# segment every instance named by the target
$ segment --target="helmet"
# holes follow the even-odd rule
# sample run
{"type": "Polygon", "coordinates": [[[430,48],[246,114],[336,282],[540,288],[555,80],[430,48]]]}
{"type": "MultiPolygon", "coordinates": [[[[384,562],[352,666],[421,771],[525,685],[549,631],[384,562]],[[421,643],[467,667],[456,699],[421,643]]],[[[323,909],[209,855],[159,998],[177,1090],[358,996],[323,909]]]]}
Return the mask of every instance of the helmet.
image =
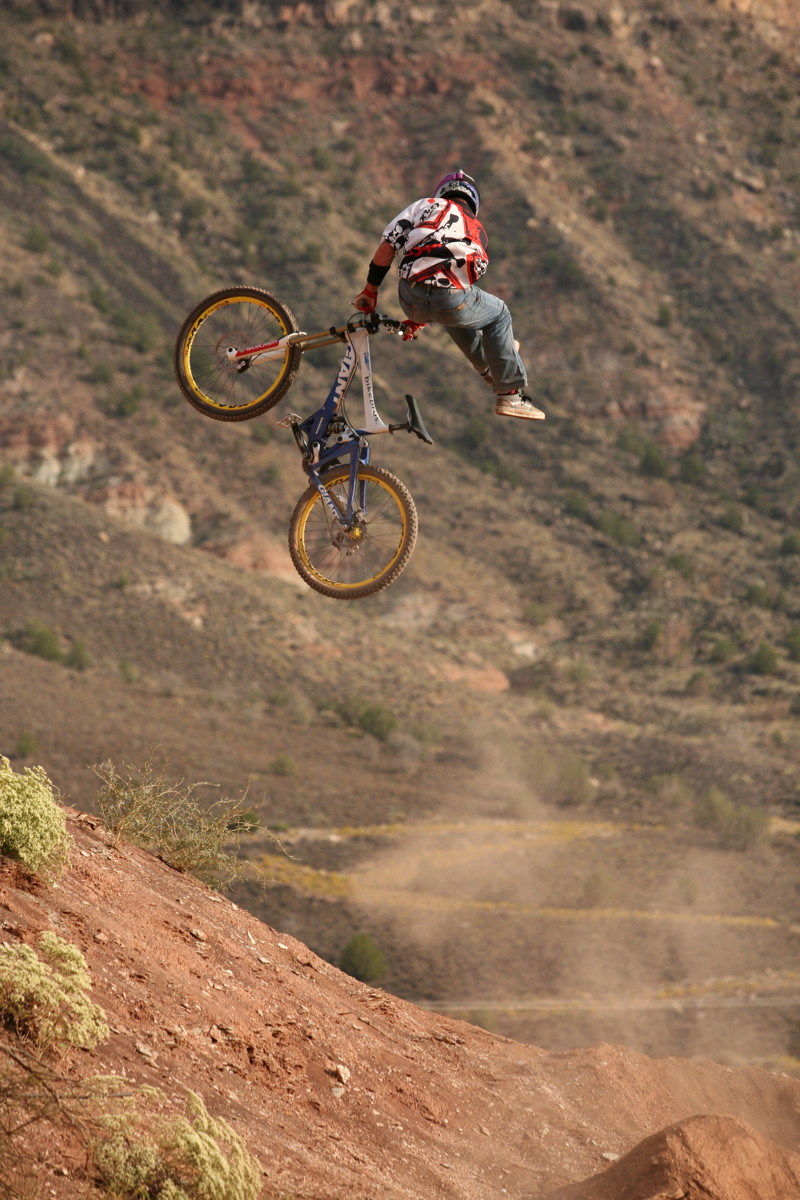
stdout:
{"type": "Polygon", "coordinates": [[[469,204],[477,216],[480,205],[480,195],[474,179],[459,169],[458,171],[445,176],[438,184],[434,193],[435,198],[445,197],[463,201],[469,204]]]}

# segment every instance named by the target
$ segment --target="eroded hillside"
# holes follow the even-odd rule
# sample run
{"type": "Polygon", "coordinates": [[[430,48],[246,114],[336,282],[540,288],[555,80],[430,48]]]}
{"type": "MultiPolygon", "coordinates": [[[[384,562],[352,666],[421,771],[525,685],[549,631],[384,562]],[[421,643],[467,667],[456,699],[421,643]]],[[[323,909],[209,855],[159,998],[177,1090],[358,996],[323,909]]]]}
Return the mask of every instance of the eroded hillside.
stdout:
{"type": "MultiPolygon", "coordinates": [[[[658,1046],[795,1068],[796,827],[800,704],[797,499],[798,63],[793,31],[742,5],[490,3],[475,5],[307,4],[194,7],[5,5],[2,14],[0,232],[5,268],[0,339],[0,740],[18,762],[41,760],[64,791],[92,802],[92,762],[137,762],[159,744],[176,773],[244,792],[264,823],[288,829],[301,868],[249,903],[331,959],[364,926],[387,948],[392,989],[491,1022],[509,1001],[608,1005],[602,1037],[655,1037],[658,1046]],[[274,290],[310,329],[344,318],[385,220],[441,174],[442,164],[460,163],[480,177],[492,259],[487,284],[508,299],[546,425],[521,432],[491,417],[485,389],[435,329],[408,346],[375,338],[379,404],[399,419],[407,389],[419,395],[436,446],[394,439],[375,450],[409,485],[421,515],[421,537],[409,570],[389,591],[362,605],[333,605],[300,586],[284,548],[289,515],[304,483],[293,442],[274,419],[321,399],[337,357],[327,350],[304,362],[289,398],[269,417],[234,428],[206,421],[182,402],[171,374],[171,343],[185,311],[220,284],[246,280],[274,290]],[[724,1026],[690,1010],[697,992],[762,1015],[727,1047],[724,1026]],[[576,816],[597,828],[555,852],[541,829],[576,816]],[[382,867],[402,883],[377,902],[374,878],[382,867]],[[635,987],[644,1017],[614,1007],[635,987]],[[489,864],[468,879],[455,851],[489,864]],[[572,973],[610,953],[615,970],[572,973]],[[441,920],[448,885],[464,903],[441,920]],[[444,871],[435,830],[438,819],[448,833],[444,871]]],[[[566,1040],[598,1036],[597,1022],[564,1025],[520,1007],[508,1032],[566,1040]]],[[[381,304],[398,312],[388,283],[381,304]]]]}
{"type": "MultiPolygon", "coordinates": [[[[784,1200],[800,1186],[800,1161],[796,1154],[800,1083],[786,1077],[671,1059],[656,1061],[609,1044],[557,1055],[497,1038],[468,1025],[432,1015],[340,973],[290,936],[277,932],[210,890],[123,842],[116,847],[88,815],[72,811],[67,825],[75,840],[71,868],[50,891],[7,858],[0,859],[0,901],[6,945],[36,947],[46,929],[82,950],[92,979],[92,998],[107,1016],[111,1034],[92,1051],[69,1048],[58,1064],[57,1090],[72,1113],[93,1076],[115,1073],[134,1097],[142,1084],[161,1089],[161,1112],[181,1112],[188,1088],[200,1095],[212,1117],[226,1119],[261,1164],[264,1197],[299,1197],[480,1198],[493,1194],[543,1199],[552,1193],[570,1200],[615,1200],[623,1185],[630,1200],[655,1200],[669,1184],[674,1195],[722,1200],[784,1200]]],[[[76,1200],[102,1195],[86,1144],[92,1106],[83,1105],[80,1121],[55,1118],[33,1122],[25,1142],[25,1180],[43,1194],[76,1200]]],[[[0,1039],[0,1057],[16,1045],[5,1032],[0,1039]]]]}

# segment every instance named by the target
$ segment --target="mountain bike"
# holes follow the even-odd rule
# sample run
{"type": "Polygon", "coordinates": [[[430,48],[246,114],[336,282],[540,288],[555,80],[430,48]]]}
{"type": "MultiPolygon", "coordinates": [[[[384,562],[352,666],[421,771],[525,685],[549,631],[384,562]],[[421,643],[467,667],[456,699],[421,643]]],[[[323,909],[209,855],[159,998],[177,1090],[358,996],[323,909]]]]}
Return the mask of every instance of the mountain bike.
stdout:
{"type": "Polygon", "coordinates": [[[233,287],[216,292],[198,305],[186,318],[176,340],[174,363],[178,384],[189,403],[205,416],[224,421],[243,421],[266,413],[286,395],[295,380],[303,352],[335,344],[344,344],[343,359],[323,406],[306,418],[291,412],[277,424],[292,430],[310,484],[296,504],[289,526],[289,549],[295,568],[308,585],[327,597],[356,600],[374,594],[396,580],[407,564],[415,546],[419,519],[408,488],[387,469],[370,465],[370,437],[405,430],[432,445],[415,397],[406,394],[406,421],[387,425],[379,415],[375,401],[369,339],[382,328],[407,340],[416,336],[420,326],[379,314],[355,314],[343,325],[311,334],[300,331],[291,310],[268,292],[254,287],[233,287]],[[357,368],[362,378],[363,422],[349,420],[344,401],[357,368]]]}

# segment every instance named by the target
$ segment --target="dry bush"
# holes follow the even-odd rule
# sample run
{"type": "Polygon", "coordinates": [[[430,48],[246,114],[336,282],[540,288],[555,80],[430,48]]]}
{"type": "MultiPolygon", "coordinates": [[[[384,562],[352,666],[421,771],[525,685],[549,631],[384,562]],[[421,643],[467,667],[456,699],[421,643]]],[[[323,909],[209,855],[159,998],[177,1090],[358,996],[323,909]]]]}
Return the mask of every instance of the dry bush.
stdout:
{"type": "Polygon", "coordinates": [[[238,800],[223,798],[207,806],[200,804],[197,794],[199,789],[215,785],[200,783],[170,782],[167,777],[168,763],[151,750],[141,768],[127,764],[124,777],[109,760],[92,768],[103,783],[97,796],[101,817],[116,846],[121,840],[129,840],[156,853],[170,866],[179,871],[193,873],[219,889],[226,886],[242,874],[245,864],[238,856],[241,835],[251,827],[244,796],[238,800]],[[226,849],[226,843],[233,843],[232,850],[226,849]]]}

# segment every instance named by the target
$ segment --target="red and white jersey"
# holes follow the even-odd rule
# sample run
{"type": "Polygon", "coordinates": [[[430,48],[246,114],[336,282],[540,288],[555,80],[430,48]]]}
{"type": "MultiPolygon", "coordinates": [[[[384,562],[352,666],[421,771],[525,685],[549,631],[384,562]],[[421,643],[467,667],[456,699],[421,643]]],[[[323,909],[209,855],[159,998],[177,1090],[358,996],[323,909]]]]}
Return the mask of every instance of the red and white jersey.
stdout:
{"type": "Polygon", "coordinates": [[[467,208],[445,198],[422,198],[410,205],[389,223],[382,235],[402,256],[399,268],[399,277],[415,282],[427,282],[466,290],[484,275],[488,265],[487,238],[482,225],[467,208]]]}

